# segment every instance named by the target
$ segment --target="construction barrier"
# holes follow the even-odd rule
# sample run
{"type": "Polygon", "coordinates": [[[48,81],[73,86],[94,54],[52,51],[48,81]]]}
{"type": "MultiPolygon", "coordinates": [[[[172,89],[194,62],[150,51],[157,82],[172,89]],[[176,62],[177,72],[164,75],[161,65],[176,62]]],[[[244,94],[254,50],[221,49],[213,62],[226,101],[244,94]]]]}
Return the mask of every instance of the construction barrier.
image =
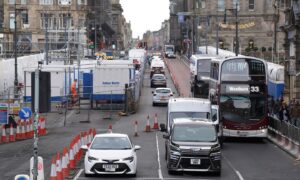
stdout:
{"type": "Polygon", "coordinates": [[[274,116],[270,116],[269,119],[269,127],[268,138],[283,149],[292,155],[296,158],[300,160],[300,128],[295,126],[289,122],[281,121],[274,116]]]}
{"type": "MultiPolygon", "coordinates": [[[[1,127],[0,132],[1,132],[1,136],[0,143],[4,143],[13,142],[21,140],[30,139],[34,137],[33,120],[31,119],[27,120],[19,119],[15,128],[14,128],[12,124],[11,124],[9,128],[5,128],[5,125],[0,126],[1,127]]],[[[38,121],[38,134],[39,136],[43,136],[46,135],[46,121],[44,117],[40,117],[38,121]]]]}
{"type": "Polygon", "coordinates": [[[89,130],[82,132],[78,134],[71,140],[69,148],[65,147],[62,152],[62,156],[60,156],[61,152],[57,152],[56,156],[52,159],[51,163],[50,180],[57,180],[70,179],[71,174],[75,174],[74,173],[70,173],[75,171],[78,164],[84,156],[84,151],[82,151],[81,146],[84,145],[89,145],[92,141],[96,134],[96,129],[94,128],[90,128],[89,130]]]}

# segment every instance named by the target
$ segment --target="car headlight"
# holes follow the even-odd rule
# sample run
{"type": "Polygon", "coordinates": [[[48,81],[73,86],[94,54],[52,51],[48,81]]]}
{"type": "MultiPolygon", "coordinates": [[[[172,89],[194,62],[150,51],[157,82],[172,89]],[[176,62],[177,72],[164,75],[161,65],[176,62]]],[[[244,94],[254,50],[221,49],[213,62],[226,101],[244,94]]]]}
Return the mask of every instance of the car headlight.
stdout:
{"type": "Polygon", "coordinates": [[[180,155],[180,148],[172,144],[170,144],[170,153],[174,155],[180,155]]]}
{"type": "Polygon", "coordinates": [[[210,151],[212,152],[210,153],[213,153],[220,152],[220,148],[221,150],[220,145],[216,145],[212,147],[210,151]]]}
{"type": "Polygon", "coordinates": [[[98,161],[98,158],[92,157],[93,156],[88,156],[88,161],[90,162],[94,161],[98,161]]]}
{"type": "Polygon", "coordinates": [[[129,156],[131,157],[124,158],[123,161],[127,161],[132,162],[134,160],[134,156],[129,156]]]}

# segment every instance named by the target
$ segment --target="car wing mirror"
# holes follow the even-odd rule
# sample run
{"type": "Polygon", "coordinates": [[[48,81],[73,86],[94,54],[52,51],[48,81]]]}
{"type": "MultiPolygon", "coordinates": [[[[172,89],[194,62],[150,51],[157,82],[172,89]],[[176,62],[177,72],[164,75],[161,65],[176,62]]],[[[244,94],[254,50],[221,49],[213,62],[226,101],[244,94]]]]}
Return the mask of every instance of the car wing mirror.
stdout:
{"type": "Polygon", "coordinates": [[[163,138],[165,139],[169,139],[170,135],[168,134],[163,134],[163,138]]]}
{"type": "Polygon", "coordinates": [[[135,145],[134,148],[135,152],[136,150],[140,150],[141,148],[141,146],[137,145],[135,145]]]}
{"type": "Polygon", "coordinates": [[[162,132],[166,132],[166,125],[163,123],[161,123],[160,126],[160,131],[162,132]]]}
{"type": "Polygon", "coordinates": [[[82,145],[81,148],[82,150],[87,151],[88,150],[88,146],[86,145],[82,145]]]}

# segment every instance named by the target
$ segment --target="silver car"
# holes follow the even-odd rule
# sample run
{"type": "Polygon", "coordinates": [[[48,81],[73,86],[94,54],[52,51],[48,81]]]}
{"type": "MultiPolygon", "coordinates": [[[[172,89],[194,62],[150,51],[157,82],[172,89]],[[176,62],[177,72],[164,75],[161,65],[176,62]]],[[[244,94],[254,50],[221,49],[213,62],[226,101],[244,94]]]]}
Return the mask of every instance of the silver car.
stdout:
{"type": "Polygon", "coordinates": [[[158,104],[163,104],[167,105],[170,98],[173,97],[173,93],[171,89],[169,88],[156,88],[155,91],[152,92],[153,96],[153,106],[157,105],[158,104]]]}

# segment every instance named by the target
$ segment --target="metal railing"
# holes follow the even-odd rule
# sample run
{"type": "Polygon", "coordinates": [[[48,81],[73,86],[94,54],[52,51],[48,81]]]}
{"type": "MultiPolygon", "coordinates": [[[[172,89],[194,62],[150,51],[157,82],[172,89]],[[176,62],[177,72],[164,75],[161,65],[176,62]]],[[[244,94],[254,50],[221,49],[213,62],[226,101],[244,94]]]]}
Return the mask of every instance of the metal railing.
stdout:
{"type": "Polygon", "coordinates": [[[273,132],[274,133],[276,133],[286,137],[295,142],[299,144],[300,144],[300,128],[288,122],[284,121],[282,121],[278,119],[274,116],[270,116],[269,119],[269,130],[273,132]]]}

